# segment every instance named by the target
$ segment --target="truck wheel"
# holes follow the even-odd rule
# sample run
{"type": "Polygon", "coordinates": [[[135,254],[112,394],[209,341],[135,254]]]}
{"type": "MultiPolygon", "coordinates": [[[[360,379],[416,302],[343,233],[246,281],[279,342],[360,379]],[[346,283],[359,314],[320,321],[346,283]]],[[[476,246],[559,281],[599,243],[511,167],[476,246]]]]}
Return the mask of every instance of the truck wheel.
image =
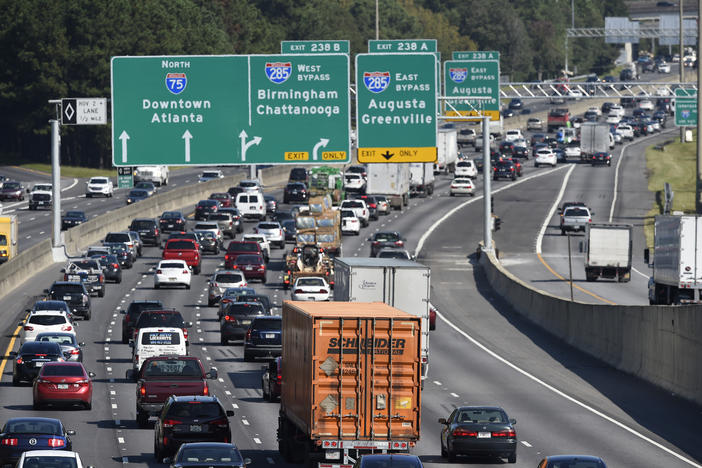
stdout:
{"type": "Polygon", "coordinates": [[[510,464],[516,463],[517,458],[516,453],[516,451],[509,455],[507,459],[510,464]]]}
{"type": "Polygon", "coordinates": [[[149,414],[138,410],[137,409],[136,422],[139,428],[146,428],[148,424],[149,414]]]}
{"type": "Polygon", "coordinates": [[[566,231],[563,229],[561,229],[561,235],[566,235],[566,231]]]}

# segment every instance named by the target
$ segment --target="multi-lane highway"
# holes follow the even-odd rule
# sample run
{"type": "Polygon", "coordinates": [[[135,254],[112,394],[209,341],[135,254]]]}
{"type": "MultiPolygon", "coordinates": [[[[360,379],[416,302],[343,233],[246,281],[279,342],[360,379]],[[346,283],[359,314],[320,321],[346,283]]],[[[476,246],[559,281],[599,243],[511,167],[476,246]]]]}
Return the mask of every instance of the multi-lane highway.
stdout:
{"type": "MultiPolygon", "coordinates": [[[[434,197],[412,200],[409,209],[372,222],[358,237],[344,238],[345,255],[368,256],[369,248],[364,238],[378,228],[402,231],[412,250],[422,244],[419,260],[432,268],[432,301],[442,315],[436,330],[432,332],[429,379],[423,393],[422,438],[415,451],[429,467],[448,464],[439,455],[439,417],[446,417],[456,404],[495,404],[503,406],[511,417],[516,418],[519,443],[517,466],[534,467],[545,454],[572,452],[602,455],[610,467],[651,466],[699,466],[702,454],[695,426],[699,408],[578,353],[524,321],[490,290],[476,265],[473,253],[482,235],[482,204],[477,201],[466,205],[437,225],[446,213],[472,199],[447,197],[448,179],[440,177],[434,197]]],[[[278,455],[275,435],[278,404],[264,402],[259,389],[262,363],[245,363],[240,345],[220,346],[216,309],[207,307],[206,277],[222,265],[223,256],[206,257],[201,275],[195,277],[191,290],[152,290],[152,269],[160,257],[160,250],[149,247],[120,285],[109,285],[104,298],[93,298],[93,320],[79,324],[80,338],[86,342],[86,367],[96,373],[93,410],[31,410],[31,388],[11,386],[12,360],[5,360],[0,387],[0,422],[17,415],[40,415],[60,417],[69,428],[78,430],[73,443],[86,462],[103,468],[122,465],[158,466],[153,457],[153,430],[139,429],[135,423],[135,385],[124,378],[131,365],[131,349],[121,343],[121,309],[134,299],[158,299],[182,312],[186,320],[193,320],[191,353],[201,358],[206,367],[217,366],[220,377],[212,389],[236,414],[232,419],[233,439],[255,466],[286,465],[278,455]]],[[[539,228],[559,192],[569,167],[548,169],[525,166],[524,182],[496,182],[495,208],[505,221],[495,238],[506,260],[514,252],[532,252],[539,228]],[[529,246],[521,250],[509,246],[529,246]]],[[[12,291],[0,303],[8,318],[0,344],[5,352],[18,345],[12,340],[24,311],[59,274],[60,264],[36,274],[21,290],[12,291]]],[[[277,306],[289,295],[280,289],[282,250],[273,250],[268,285],[254,284],[256,290],[269,294],[277,306]]],[[[593,168],[577,165],[567,184],[594,178],[593,171],[611,175],[614,168],[593,168]]],[[[620,216],[625,216],[631,185],[622,184],[620,216]]],[[[475,466],[495,465],[493,459],[460,460],[475,466]]],[[[604,190],[609,178],[595,178],[604,190]]]]}

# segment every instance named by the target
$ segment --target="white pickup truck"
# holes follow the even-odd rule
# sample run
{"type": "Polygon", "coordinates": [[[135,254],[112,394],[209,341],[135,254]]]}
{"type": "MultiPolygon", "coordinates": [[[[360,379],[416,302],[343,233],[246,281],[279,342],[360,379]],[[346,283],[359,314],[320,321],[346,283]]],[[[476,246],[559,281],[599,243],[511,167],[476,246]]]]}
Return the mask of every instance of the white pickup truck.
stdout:
{"type": "Polygon", "coordinates": [[[136,167],[133,174],[134,182],[135,183],[143,181],[150,181],[159,186],[163,186],[168,184],[169,176],[169,170],[168,166],[140,166],[136,167]]]}

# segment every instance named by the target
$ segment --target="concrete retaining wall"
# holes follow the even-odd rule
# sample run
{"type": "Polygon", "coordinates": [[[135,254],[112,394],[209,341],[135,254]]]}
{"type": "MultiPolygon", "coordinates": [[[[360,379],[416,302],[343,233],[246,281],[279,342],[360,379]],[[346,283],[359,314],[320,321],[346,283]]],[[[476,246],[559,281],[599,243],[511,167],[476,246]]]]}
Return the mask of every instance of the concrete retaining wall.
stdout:
{"type": "Polygon", "coordinates": [[[702,405],[702,310],[700,306],[616,306],[571,302],[532,287],[507,271],[492,253],[481,253],[481,263],[491,286],[520,313],[550,333],[579,349],[621,370],[638,376],[669,391],[702,405]]]}
{"type": "MultiPolygon", "coordinates": [[[[241,174],[205,183],[190,185],[157,194],[137,204],[125,206],[90,220],[83,224],[64,232],[64,243],[68,254],[72,256],[77,255],[91,245],[99,244],[108,232],[125,230],[133,218],[138,217],[156,218],[164,211],[181,209],[195,204],[200,200],[208,197],[210,193],[224,191],[247,177],[241,174]]],[[[46,239],[31,248],[23,251],[10,261],[0,266],[0,299],[29,279],[36,273],[53,264],[54,260],[50,239],[46,239]]],[[[262,181],[267,188],[277,187],[287,181],[290,166],[280,165],[261,170],[262,181]]]]}

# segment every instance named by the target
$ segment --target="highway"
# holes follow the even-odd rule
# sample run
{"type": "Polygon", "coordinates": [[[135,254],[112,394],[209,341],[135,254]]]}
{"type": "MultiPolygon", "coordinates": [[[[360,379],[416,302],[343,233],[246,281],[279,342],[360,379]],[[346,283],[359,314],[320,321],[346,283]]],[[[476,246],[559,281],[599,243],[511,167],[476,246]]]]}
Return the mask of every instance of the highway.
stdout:
{"type": "MultiPolygon", "coordinates": [[[[475,198],[452,198],[447,195],[448,178],[440,177],[434,197],[412,200],[409,209],[372,222],[358,237],[344,238],[345,256],[368,256],[369,248],[364,239],[376,229],[397,229],[407,237],[410,250],[422,243],[419,260],[432,268],[432,301],[442,316],[431,338],[430,377],[423,394],[422,438],[415,451],[427,466],[448,465],[439,455],[437,418],[446,417],[456,404],[499,404],[518,422],[517,431],[520,442],[516,466],[534,467],[545,454],[572,452],[602,455],[610,467],[651,466],[699,466],[702,454],[694,424],[700,409],[578,353],[523,320],[491,292],[475,263],[474,251],[482,235],[482,204],[475,198]],[[474,200],[434,227],[444,214],[470,200],[474,200]]],[[[241,345],[220,346],[216,309],[207,307],[206,277],[222,264],[222,256],[206,256],[202,274],[194,278],[192,290],[152,290],[151,270],[161,256],[159,249],[148,247],[134,268],[126,271],[121,285],[109,285],[104,298],[93,298],[93,320],[79,324],[79,337],[87,342],[85,367],[96,373],[93,410],[32,411],[30,387],[11,387],[11,360],[6,360],[0,383],[0,420],[22,415],[59,416],[69,428],[77,430],[73,445],[87,463],[102,467],[125,465],[162,467],[153,460],[153,430],[136,428],[135,419],[135,385],[124,378],[131,365],[131,349],[121,343],[121,310],[134,299],[160,299],[168,306],[176,307],[195,324],[191,331],[191,353],[201,358],[206,367],[216,366],[220,379],[212,385],[215,394],[237,413],[231,420],[234,441],[255,466],[287,466],[278,455],[275,434],[278,404],[263,402],[259,388],[262,363],[243,363],[241,345]]],[[[498,246],[517,245],[531,235],[532,212],[544,211],[557,195],[568,167],[552,169],[525,167],[524,183],[495,182],[497,210],[506,220],[496,237],[498,246]]],[[[0,302],[8,317],[0,345],[5,349],[18,346],[11,340],[24,310],[57,278],[61,264],[38,273],[20,290],[13,291],[0,302]]],[[[273,250],[267,285],[253,283],[256,289],[270,295],[276,305],[289,296],[279,288],[282,250],[273,250]]],[[[496,460],[484,459],[459,461],[474,466],[493,466],[496,460]]]]}

